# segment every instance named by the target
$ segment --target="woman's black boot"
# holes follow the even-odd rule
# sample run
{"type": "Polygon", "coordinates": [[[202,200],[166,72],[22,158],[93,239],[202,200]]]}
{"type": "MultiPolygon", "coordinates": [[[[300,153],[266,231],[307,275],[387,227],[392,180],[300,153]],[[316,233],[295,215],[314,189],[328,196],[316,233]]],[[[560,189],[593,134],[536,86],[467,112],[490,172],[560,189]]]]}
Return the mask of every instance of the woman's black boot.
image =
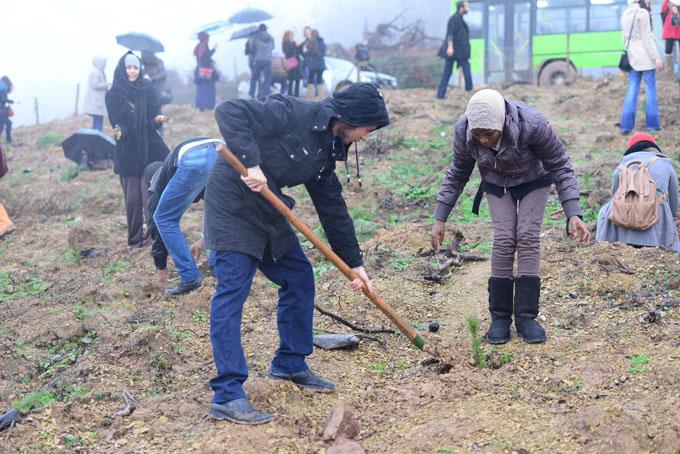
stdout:
{"type": "Polygon", "coordinates": [[[520,276],[515,279],[514,312],[516,329],[518,334],[526,343],[538,343],[545,342],[546,338],[546,332],[539,323],[535,320],[539,311],[539,302],[541,281],[540,277],[534,276],[520,276]]]}
{"type": "Polygon", "coordinates": [[[512,321],[513,293],[513,278],[504,278],[492,277],[488,279],[489,309],[492,320],[490,327],[485,336],[486,342],[492,344],[502,344],[510,341],[510,328],[512,321]]]}

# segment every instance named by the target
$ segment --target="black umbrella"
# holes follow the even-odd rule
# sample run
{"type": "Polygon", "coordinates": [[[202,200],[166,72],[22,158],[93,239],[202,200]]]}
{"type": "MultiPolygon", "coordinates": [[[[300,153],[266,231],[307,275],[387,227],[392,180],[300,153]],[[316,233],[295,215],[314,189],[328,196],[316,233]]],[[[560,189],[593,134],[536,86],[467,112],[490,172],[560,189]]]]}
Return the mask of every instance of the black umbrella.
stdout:
{"type": "Polygon", "coordinates": [[[109,164],[102,161],[112,160],[115,148],[115,141],[105,134],[98,130],[82,128],[78,130],[72,135],[66,139],[61,143],[65,157],[73,161],[77,164],[92,170],[101,169],[103,163],[105,168],[109,164]]]}
{"type": "Polygon", "coordinates": [[[116,40],[117,43],[131,50],[146,51],[155,53],[160,52],[164,52],[164,48],[161,42],[152,36],[143,33],[133,32],[117,35],[116,40]]]}
{"type": "Polygon", "coordinates": [[[253,33],[254,33],[259,30],[259,26],[257,25],[251,25],[245,28],[234,32],[231,36],[230,40],[235,40],[239,39],[246,38],[253,33]]]}
{"type": "Polygon", "coordinates": [[[227,20],[233,24],[244,24],[263,21],[273,18],[273,16],[265,11],[259,9],[251,8],[246,8],[236,13],[227,20]]]}

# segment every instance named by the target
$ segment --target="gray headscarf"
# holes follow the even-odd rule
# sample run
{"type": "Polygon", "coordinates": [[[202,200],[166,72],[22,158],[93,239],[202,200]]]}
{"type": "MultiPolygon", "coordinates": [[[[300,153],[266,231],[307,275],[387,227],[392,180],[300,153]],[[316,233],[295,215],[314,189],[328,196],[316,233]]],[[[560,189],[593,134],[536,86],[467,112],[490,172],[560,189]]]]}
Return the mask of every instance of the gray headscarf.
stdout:
{"type": "Polygon", "coordinates": [[[490,89],[482,89],[473,95],[469,100],[466,112],[468,123],[470,129],[486,129],[502,131],[505,120],[505,101],[502,95],[497,91],[490,89]]]}

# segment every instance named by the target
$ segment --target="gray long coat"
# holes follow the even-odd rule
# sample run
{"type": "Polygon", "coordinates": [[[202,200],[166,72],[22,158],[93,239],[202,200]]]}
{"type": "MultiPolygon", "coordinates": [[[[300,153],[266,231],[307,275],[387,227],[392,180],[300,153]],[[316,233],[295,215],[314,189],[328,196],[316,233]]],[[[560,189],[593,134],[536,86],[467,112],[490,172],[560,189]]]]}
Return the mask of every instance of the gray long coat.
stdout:
{"type": "Polygon", "coordinates": [[[105,97],[108,86],[104,70],[106,62],[106,57],[93,57],[93,64],[94,68],[90,74],[88,81],[88,85],[84,101],[83,114],[98,115],[102,116],[106,115],[105,97]]]}
{"type": "MultiPolygon", "coordinates": [[[[607,202],[600,210],[598,218],[596,237],[597,241],[618,242],[635,245],[657,247],[662,246],[680,254],[680,242],[673,217],[677,216],[678,208],[678,180],[670,158],[662,158],[653,163],[649,170],[651,176],[657,184],[657,194],[669,193],[668,200],[659,206],[659,220],[654,226],[644,231],[637,231],[624,228],[613,224],[608,217],[611,211],[611,201],[607,202]]],[[[646,162],[655,155],[655,151],[640,151],[624,156],[618,164],[622,164],[635,160],[646,162]]],[[[618,188],[619,171],[617,167],[612,176],[612,195],[618,188]]]]}

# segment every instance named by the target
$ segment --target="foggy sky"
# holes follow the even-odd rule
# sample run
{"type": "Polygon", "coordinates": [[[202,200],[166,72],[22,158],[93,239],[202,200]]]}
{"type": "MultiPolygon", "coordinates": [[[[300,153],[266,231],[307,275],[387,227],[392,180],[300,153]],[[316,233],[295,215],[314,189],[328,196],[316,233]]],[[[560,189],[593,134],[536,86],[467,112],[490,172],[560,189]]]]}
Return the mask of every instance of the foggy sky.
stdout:
{"type": "MultiPolygon", "coordinates": [[[[33,108],[34,98],[39,99],[41,123],[74,114],[76,85],[81,83],[79,114],[82,109],[82,100],[93,57],[99,55],[107,57],[106,75],[110,83],[117,60],[127,50],[115,43],[115,35],[132,31],[144,32],[156,37],[164,44],[166,51],[159,54],[168,69],[174,68],[184,72],[192,71],[195,63],[192,51],[196,41],[191,37],[196,28],[207,23],[226,19],[235,12],[247,6],[265,9],[275,16],[267,23],[279,49],[282,34],[287,29],[293,29],[298,38],[306,24],[319,29],[327,44],[337,42],[349,47],[358,42],[365,27],[372,30],[378,23],[388,21],[401,12],[406,20],[423,19],[429,36],[443,36],[451,2],[447,0],[292,0],[266,1],[202,0],[187,1],[129,0],[98,1],[85,0],[23,0],[3,3],[0,18],[0,75],[7,74],[16,86],[10,98],[16,100],[14,125],[33,124],[35,120],[33,108]]],[[[228,42],[231,32],[243,26],[236,25],[232,30],[211,36],[211,44],[219,44],[214,56],[220,71],[233,78],[235,58],[239,73],[247,70],[243,50],[244,40],[228,42]]]]}

